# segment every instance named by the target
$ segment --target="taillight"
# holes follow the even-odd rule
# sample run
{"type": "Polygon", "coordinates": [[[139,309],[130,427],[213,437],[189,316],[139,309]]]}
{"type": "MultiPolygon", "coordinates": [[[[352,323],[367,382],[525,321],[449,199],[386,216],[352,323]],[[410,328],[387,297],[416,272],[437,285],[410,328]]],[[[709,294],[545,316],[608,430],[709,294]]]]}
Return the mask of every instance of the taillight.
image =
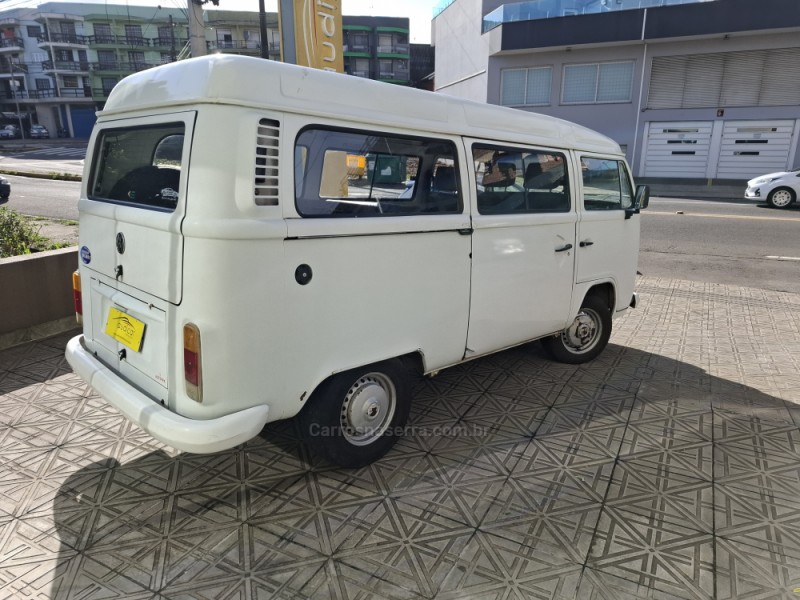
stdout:
{"type": "Polygon", "coordinates": [[[79,271],[76,270],[72,275],[73,297],[76,319],[79,324],[82,324],[82,315],[83,311],[82,306],[81,280],[79,271]]]}
{"type": "Polygon", "coordinates": [[[201,347],[200,332],[196,325],[188,323],[183,327],[184,351],[184,372],[185,376],[186,392],[189,397],[198,402],[202,402],[202,383],[201,360],[201,347]]]}

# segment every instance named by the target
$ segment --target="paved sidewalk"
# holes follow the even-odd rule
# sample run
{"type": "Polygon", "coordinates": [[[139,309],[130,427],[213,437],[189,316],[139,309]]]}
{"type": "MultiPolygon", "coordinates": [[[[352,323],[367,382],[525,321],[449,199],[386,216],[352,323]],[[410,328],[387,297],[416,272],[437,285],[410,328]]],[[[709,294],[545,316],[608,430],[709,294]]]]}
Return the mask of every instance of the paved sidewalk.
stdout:
{"type": "Polygon", "coordinates": [[[356,471],[331,468],[310,458],[290,422],[269,426],[262,437],[233,450],[203,457],[172,452],[131,426],[72,374],[62,355],[66,336],[0,352],[0,598],[226,599],[230,598],[457,599],[798,598],[800,567],[800,295],[694,282],[641,278],[641,306],[618,322],[607,353],[589,365],[574,367],[547,362],[536,343],[448,370],[432,380],[419,380],[411,421],[415,431],[379,463],[356,471]]]}

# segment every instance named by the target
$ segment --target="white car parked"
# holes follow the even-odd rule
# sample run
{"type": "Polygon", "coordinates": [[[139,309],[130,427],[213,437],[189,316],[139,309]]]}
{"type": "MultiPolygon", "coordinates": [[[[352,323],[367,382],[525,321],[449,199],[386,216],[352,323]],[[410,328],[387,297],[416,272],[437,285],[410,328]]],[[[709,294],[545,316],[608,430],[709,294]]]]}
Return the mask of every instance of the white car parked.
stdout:
{"type": "Polygon", "coordinates": [[[795,169],[791,171],[767,174],[748,181],[745,198],[764,200],[773,208],[787,208],[795,201],[800,193],[800,169],[795,169]]]}

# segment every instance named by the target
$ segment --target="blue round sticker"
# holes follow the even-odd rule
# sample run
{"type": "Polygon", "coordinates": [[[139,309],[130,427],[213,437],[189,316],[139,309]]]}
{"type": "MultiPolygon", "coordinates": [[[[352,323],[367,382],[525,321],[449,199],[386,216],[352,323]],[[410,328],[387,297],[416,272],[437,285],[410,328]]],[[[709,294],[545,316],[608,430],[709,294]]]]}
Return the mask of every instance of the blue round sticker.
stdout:
{"type": "Polygon", "coordinates": [[[83,263],[88,265],[91,261],[91,252],[87,246],[82,246],[80,250],[80,257],[83,263]]]}

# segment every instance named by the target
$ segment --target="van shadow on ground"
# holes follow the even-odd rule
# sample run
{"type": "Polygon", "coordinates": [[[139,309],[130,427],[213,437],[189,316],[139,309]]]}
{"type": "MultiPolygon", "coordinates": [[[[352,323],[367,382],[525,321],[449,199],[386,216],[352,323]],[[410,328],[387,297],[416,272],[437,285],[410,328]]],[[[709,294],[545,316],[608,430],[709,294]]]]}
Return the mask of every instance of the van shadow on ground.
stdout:
{"type": "MultiPolygon", "coordinates": [[[[50,598],[72,598],[461,598],[465,596],[527,598],[730,598],[743,589],[789,595],[800,583],[800,449],[800,436],[791,405],[757,390],[716,378],[691,365],[614,344],[594,363],[580,367],[553,364],[532,344],[445,371],[435,379],[418,380],[409,433],[383,460],[360,470],[341,470],[318,462],[299,439],[292,421],[270,425],[261,437],[233,450],[206,456],[153,452],[130,461],[99,460],[69,476],[55,493],[53,522],[44,510],[8,517],[48,542],[56,567],[37,581],[51,580],[50,598]]],[[[21,593],[37,587],[34,579],[21,593]]]]}

